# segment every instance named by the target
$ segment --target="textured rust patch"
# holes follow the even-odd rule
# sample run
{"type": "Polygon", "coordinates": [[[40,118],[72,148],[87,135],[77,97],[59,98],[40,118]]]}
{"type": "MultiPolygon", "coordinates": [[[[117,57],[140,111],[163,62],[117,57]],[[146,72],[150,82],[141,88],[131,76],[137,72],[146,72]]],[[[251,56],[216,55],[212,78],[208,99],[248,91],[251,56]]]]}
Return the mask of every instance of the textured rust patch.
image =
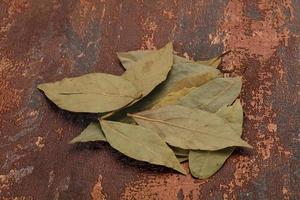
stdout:
{"type": "Polygon", "coordinates": [[[75,6],[70,16],[70,20],[72,24],[72,26],[77,34],[82,38],[87,34],[90,27],[95,20],[103,20],[105,13],[106,8],[105,7],[105,3],[102,1],[96,1],[84,0],[80,0],[75,6]]]}
{"type": "Polygon", "coordinates": [[[156,49],[156,47],[154,45],[154,37],[157,27],[157,23],[156,25],[155,21],[151,21],[151,18],[147,18],[143,24],[144,32],[147,32],[147,35],[144,36],[142,40],[143,40],[142,50],[143,49],[156,49]]]}
{"type": "MultiPolygon", "coordinates": [[[[276,2],[262,1],[255,5],[261,14],[260,18],[253,19],[246,16],[245,9],[248,5],[248,2],[241,3],[240,1],[230,1],[227,6],[224,13],[225,19],[220,23],[220,27],[216,37],[212,38],[212,42],[221,41],[225,49],[239,52],[230,54],[225,59],[224,66],[228,66],[227,70],[234,69],[235,73],[244,73],[244,85],[242,95],[243,104],[245,111],[246,118],[245,125],[251,124],[251,128],[246,128],[245,137],[254,141],[254,156],[241,157],[234,160],[235,166],[234,178],[226,187],[222,186],[224,194],[228,197],[233,198],[239,197],[235,192],[237,187],[243,187],[270,168],[267,160],[272,159],[272,155],[276,155],[284,149],[277,133],[277,114],[274,110],[271,100],[277,83],[275,79],[282,79],[283,67],[280,63],[273,61],[276,54],[276,49],[280,44],[287,45],[287,39],[289,36],[289,31],[286,25],[286,17],[283,10],[291,7],[291,2],[287,1],[283,5],[276,2]],[[252,57],[258,61],[255,63],[250,63],[245,65],[244,61],[252,57]],[[257,80],[259,84],[257,84],[252,80],[257,80]],[[220,39],[221,35],[226,37],[220,39]],[[246,70],[242,69],[246,66],[246,70]]],[[[287,159],[290,155],[289,149],[284,154],[280,154],[283,159],[287,159]]],[[[265,194],[265,198],[269,194],[265,194]]]]}
{"type": "MultiPolygon", "coordinates": [[[[262,19],[253,19],[246,16],[246,9],[250,4],[246,1],[242,2],[233,0],[229,2],[225,9],[224,21],[221,23],[219,31],[224,35],[221,39],[219,32],[214,40],[221,41],[225,44],[224,49],[239,50],[254,56],[259,56],[265,60],[269,59],[275,52],[280,42],[286,42],[289,32],[288,28],[285,23],[284,6],[280,3],[276,1],[262,1],[256,5],[258,10],[262,13],[262,19]]],[[[237,55],[233,55],[229,58],[233,59],[237,55]]],[[[292,4],[288,0],[287,4],[292,4]]]]}
{"type": "Polygon", "coordinates": [[[20,183],[24,177],[25,177],[31,174],[34,168],[33,166],[27,166],[27,167],[19,169],[14,169],[10,170],[8,174],[4,175],[0,175],[0,194],[2,194],[5,192],[11,193],[10,192],[15,184],[20,183]]]}
{"type": "Polygon", "coordinates": [[[122,195],[122,199],[164,199],[198,199],[200,194],[199,188],[204,184],[208,182],[208,180],[196,180],[189,175],[188,176],[184,176],[176,174],[162,175],[157,175],[153,174],[155,175],[151,175],[140,177],[139,176],[139,180],[131,184],[126,187],[124,192],[122,195]]]}
{"type": "Polygon", "coordinates": [[[22,13],[24,10],[25,9],[29,7],[29,1],[27,0],[14,0],[10,1],[3,1],[10,5],[8,11],[9,16],[13,16],[13,15],[22,13]]]}
{"type": "Polygon", "coordinates": [[[0,98],[1,99],[0,106],[0,113],[2,114],[13,111],[15,109],[17,104],[18,106],[21,102],[22,96],[22,89],[19,89],[13,88],[12,84],[8,81],[13,77],[13,75],[17,69],[18,71],[18,69],[21,64],[19,63],[14,63],[10,60],[4,56],[3,55],[0,61],[0,72],[2,76],[1,75],[0,85],[1,89],[0,98]]]}
{"type": "Polygon", "coordinates": [[[104,194],[102,190],[103,190],[102,185],[102,177],[101,174],[98,178],[97,182],[94,186],[92,191],[91,194],[93,200],[105,200],[107,199],[105,194],[104,194]]]}
{"type": "Polygon", "coordinates": [[[36,142],[35,143],[38,148],[41,149],[44,147],[45,147],[44,140],[42,137],[38,136],[36,142]]]}

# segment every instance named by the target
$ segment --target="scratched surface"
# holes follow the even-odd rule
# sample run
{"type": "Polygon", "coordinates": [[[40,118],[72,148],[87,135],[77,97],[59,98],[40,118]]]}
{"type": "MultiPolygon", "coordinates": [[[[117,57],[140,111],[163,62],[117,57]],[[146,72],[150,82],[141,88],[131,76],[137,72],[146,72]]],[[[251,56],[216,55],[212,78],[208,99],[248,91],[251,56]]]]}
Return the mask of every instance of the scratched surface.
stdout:
{"type": "Polygon", "coordinates": [[[0,0],[0,199],[38,199],[94,199],[209,199],[300,199],[300,31],[300,2],[296,0],[242,0],[161,0],[157,1],[145,0],[16,0],[0,0]],[[215,176],[206,180],[196,180],[189,176],[182,176],[162,167],[153,166],[126,158],[104,143],[94,143],[74,145],[67,144],[70,139],[79,134],[94,116],[73,114],[59,109],[47,100],[36,88],[37,84],[92,72],[101,72],[119,74],[124,70],[120,67],[115,52],[137,49],[152,49],[160,47],[170,40],[174,42],[175,49],[182,55],[195,59],[205,59],[229,50],[234,51],[225,56],[221,68],[229,74],[243,75],[243,87],[241,97],[245,113],[243,137],[254,147],[253,151],[238,150],[215,176]]]}

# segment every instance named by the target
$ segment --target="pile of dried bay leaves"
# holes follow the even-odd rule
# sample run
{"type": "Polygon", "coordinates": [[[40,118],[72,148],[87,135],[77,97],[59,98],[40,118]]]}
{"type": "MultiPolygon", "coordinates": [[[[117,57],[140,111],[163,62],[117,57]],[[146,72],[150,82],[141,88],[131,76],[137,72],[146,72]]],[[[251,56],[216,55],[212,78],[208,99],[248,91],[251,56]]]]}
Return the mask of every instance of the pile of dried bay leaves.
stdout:
{"type": "Polygon", "coordinates": [[[159,50],[131,51],[117,54],[126,71],[120,76],[101,73],[92,73],[51,83],[40,84],[38,88],[44,92],[47,97],[62,109],[74,112],[99,113],[99,120],[90,123],[82,133],[71,141],[70,143],[96,141],[106,141],[114,148],[125,155],[135,159],[157,165],[162,165],[173,169],[185,175],[186,173],[180,163],[188,160],[191,173],[194,177],[202,179],[213,175],[223,164],[237,146],[251,148],[251,146],[241,139],[243,115],[242,107],[238,98],[242,84],[241,77],[225,78],[217,68],[221,61],[221,56],[205,61],[193,61],[174,55],[172,43],[168,44],[159,50]]]}

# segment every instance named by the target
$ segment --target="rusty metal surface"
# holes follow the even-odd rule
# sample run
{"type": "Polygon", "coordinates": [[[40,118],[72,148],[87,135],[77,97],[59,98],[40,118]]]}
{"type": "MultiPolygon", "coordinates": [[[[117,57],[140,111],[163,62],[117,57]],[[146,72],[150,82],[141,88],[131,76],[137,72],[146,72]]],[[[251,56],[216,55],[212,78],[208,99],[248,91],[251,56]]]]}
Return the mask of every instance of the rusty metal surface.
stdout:
{"type": "Polygon", "coordinates": [[[296,0],[262,0],[258,1],[248,0],[162,0],[158,1],[144,0],[67,0],[0,0],[0,199],[114,199],[292,199],[300,199],[300,82],[300,2],[296,0]],[[84,74],[90,72],[123,73],[117,60],[115,52],[142,48],[143,49],[159,47],[171,40],[174,41],[175,50],[186,56],[196,59],[207,58],[232,49],[233,53],[226,55],[222,64],[223,70],[243,76],[242,102],[245,112],[245,119],[243,136],[254,148],[253,152],[240,150],[229,159],[224,167],[212,178],[205,180],[196,180],[188,176],[183,176],[161,167],[156,167],[126,158],[103,143],[68,145],[68,141],[79,133],[87,124],[91,116],[87,115],[78,115],[63,111],[52,104],[36,89],[38,83],[58,80],[64,77],[84,74]]]}

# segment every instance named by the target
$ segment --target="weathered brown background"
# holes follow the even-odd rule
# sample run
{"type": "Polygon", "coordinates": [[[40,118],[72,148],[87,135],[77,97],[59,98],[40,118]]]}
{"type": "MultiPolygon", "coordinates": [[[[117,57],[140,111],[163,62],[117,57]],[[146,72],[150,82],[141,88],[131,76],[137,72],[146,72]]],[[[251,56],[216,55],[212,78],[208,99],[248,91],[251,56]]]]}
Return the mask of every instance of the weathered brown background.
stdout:
{"type": "Polygon", "coordinates": [[[38,199],[77,199],[81,200],[92,199],[218,199],[300,199],[300,53],[300,1],[294,0],[169,0],[0,0],[0,174],[0,199],[38,199]],[[244,137],[255,149],[248,152],[238,150],[215,176],[206,180],[196,180],[188,176],[183,176],[166,169],[131,160],[120,154],[104,143],[72,145],[67,145],[68,141],[79,133],[87,124],[91,116],[74,114],[60,110],[46,99],[36,88],[38,83],[58,80],[67,76],[74,76],[92,72],[100,72],[121,74],[123,70],[119,65],[115,52],[120,51],[160,47],[170,40],[174,42],[175,49],[182,55],[196,59],[205,59],[229,50],[234,52],[225,56],[222,65],[223,70],[243,76],[242,100],[245,112],[244,137]]]}

